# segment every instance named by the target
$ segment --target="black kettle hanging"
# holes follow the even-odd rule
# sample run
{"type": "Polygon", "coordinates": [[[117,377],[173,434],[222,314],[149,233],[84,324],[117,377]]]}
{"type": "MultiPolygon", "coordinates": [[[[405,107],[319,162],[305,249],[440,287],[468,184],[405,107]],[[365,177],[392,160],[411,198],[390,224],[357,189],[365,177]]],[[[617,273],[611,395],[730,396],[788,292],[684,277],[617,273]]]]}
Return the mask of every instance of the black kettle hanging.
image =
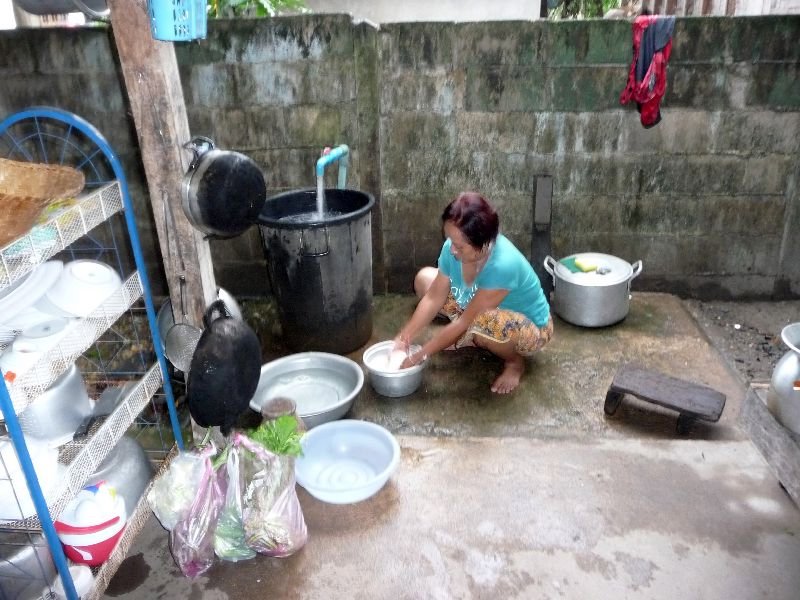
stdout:
{"type": "Polygon", "coordinates": [[[266,185],[263,173],[252,159],[241,153],[216,149],[212,140],[206,137],[198,136],[182,146],[193,152],[194,156],[182,183],[182,204],[185,215],[193,226],[210,237],[227,238],[238,236],[256,222],[266,199],[266,185]]]}
{"type": "Polygon", "coordinates": [[[201,427],[219,426],[222,434],[227,435],[242,413],[246,411],[258,385],[261,365],[261,350],[257,335],[244,320],[231,317],[226,310],[224,300],[215,300],[207,309],[203,319],[205,327],[192,358],[187,383],[187,400],[191,416],[201,427]]]}

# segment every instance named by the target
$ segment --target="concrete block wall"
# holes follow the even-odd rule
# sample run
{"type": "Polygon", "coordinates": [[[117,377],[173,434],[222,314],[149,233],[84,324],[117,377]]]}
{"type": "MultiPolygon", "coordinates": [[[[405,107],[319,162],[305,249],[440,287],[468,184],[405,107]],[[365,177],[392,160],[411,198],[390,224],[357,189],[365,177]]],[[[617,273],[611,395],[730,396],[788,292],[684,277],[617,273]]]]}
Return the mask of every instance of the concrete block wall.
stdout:
{"type": "MultiPolygon", "coordinates": [[[[635,107],[618,105],[631,58],[630,23],[619,21],[448,23],[390,24],[377,29],[343,15],[309,16],[264,20],[211,21],[207,40],[175,45],[191,130],[253,157],[264,170],[271,193],[314,186],[313,167],[322,147],[346,142],[353,150],[347,185],[370,192],[377,198],[372,217],[375,291],[408,292],[415,269],[435,261],[442,240],[438,218],[445,203],[462,189],[480,189],[500,207],[503,230],[530,256],[533,240],[533,198],[538,175],[553,177],[551,249],[555,258],[579,251],[607,252],[645,265],[634,287],[708,298],[800,297],[798,158],[800,154],[800,17],[686,18],[677,20],[662,122],[651,130],[641,127],[635,107]]],[[[49,104],[77,112],[99,127],[122,156],[130,177],[145,240],[154,238],[136,142],[110,34],[102,29],[0,31],[0,115],[36,104],[49,104]]],[[[256,227],[237,239],[212,243],[218,282],[241,295],[269,293],[264,260],[256,227]]],[[[157,243],[145,244],[157,275],[157,243]]]]}
{"type": "MultiPolygon", "coordinates": [[[[197,43],[175,45],[181,75],[190,128],[193,134],[210,136],[220,148],[242,152],[254,159],[264,171],[269,195],[289,190],[316,187],[314,167],[324,147],[346,143],[351,148],[347,182],[349,187],[379,193],[373,174],[379,166],[374,158],[379,154],[374,124],[368,116],[375,114],[368,86],[374,86],[375,55],[369,52],[369,27],[353,25],[347,15],[275,20],[225,20],[212,22],[208,39],[197,43]],[[368,118],[358,118],[365,111],[368,118]],[[361,105],[369,103],[368,111],[361,105]]],[[[212,241],[212,252],[220,285],[249,294],[268,294],[269,286],[258,227],[253,227],[236,240],[212,241]]],[[[338,164],[326,170],[326,185],[335,187],[338,164]]]]}
{"type": "Polygon", "coordinates": [[[796,176],[800,146],[800,87],[797,44],[800,21],[791,18],[723,19],[679,19],[675,29],[662,122],[652,129],[643,129],[634,106],[620,107],[619,94],[624,87],[631,58],[630,23],[601,21],[470,24],[409,24],[385,26],[381,31],[382,68],[381,127],[383,219],[389,289],[405,289],[416,269],[435,260],[441,240],[437,218],[444,204],[462,189],[479,189],[500,206],[502,228],[526,253],[531,248],[533,200],[537,175],[553,176],[552,253],[556,258],[583,251],[605,252],[645,264],[635,287],[709,298],[781,295],[800,293],[797,249],[798,199],[796,176]]]}

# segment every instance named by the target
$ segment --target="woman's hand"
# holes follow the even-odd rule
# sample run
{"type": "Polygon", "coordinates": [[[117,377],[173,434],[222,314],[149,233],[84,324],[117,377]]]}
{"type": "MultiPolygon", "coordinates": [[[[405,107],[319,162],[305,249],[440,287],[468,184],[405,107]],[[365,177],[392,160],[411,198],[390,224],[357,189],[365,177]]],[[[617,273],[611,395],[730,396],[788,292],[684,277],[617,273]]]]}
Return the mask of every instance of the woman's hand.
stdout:
{"type": "Polygon", "coordinates": [[[410,367],[416,366],[426,361],[428,356],[421,350],[406,357],[400,366],[401,369],[412,368],[410,367]]]}
{"type": "Polygon", "coordinates": [[[407,355],[409,351],[410,347],[410,339],[403,334],[399,332],[393,341],[392,352],[393,353],[396,351],[401,351],[407,355]]]}

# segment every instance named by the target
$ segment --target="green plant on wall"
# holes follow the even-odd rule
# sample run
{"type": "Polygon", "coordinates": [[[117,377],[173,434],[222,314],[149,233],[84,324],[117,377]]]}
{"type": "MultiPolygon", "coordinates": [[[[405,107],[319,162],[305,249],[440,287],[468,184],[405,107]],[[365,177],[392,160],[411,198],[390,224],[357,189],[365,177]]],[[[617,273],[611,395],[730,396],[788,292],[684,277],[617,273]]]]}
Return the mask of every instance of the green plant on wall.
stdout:
{"type": "Polygon", "coordinates": [[[551,19],[571,19],[594,18],[601,18],[609,9],[616,8],[626,3],[626,0],[548,0],[548,17],[551,19]]]}
{"type": "Polygon", "coordinates": [[[297,12],[307,12],[308,10],[303,0],[207,0],[208,14],[209,18],[264,17],[273,17],[284,11],[297,12]]]}

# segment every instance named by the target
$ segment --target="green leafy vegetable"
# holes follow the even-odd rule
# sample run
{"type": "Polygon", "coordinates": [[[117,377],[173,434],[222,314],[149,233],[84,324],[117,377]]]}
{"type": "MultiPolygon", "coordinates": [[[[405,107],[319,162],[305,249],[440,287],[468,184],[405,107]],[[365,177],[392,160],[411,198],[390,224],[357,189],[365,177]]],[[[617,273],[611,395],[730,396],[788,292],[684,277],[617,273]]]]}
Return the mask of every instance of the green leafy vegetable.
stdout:
{"type": "Polygon", "coordinates": [[[300,442],[304,433],[298,430],[298,422],[295,416],[289,415],[283,415],[274,420],[264,422],[259,427],[248,432],[248,437],[259,443],[275,455],[302,456],[302,449],[300,442]]]}

